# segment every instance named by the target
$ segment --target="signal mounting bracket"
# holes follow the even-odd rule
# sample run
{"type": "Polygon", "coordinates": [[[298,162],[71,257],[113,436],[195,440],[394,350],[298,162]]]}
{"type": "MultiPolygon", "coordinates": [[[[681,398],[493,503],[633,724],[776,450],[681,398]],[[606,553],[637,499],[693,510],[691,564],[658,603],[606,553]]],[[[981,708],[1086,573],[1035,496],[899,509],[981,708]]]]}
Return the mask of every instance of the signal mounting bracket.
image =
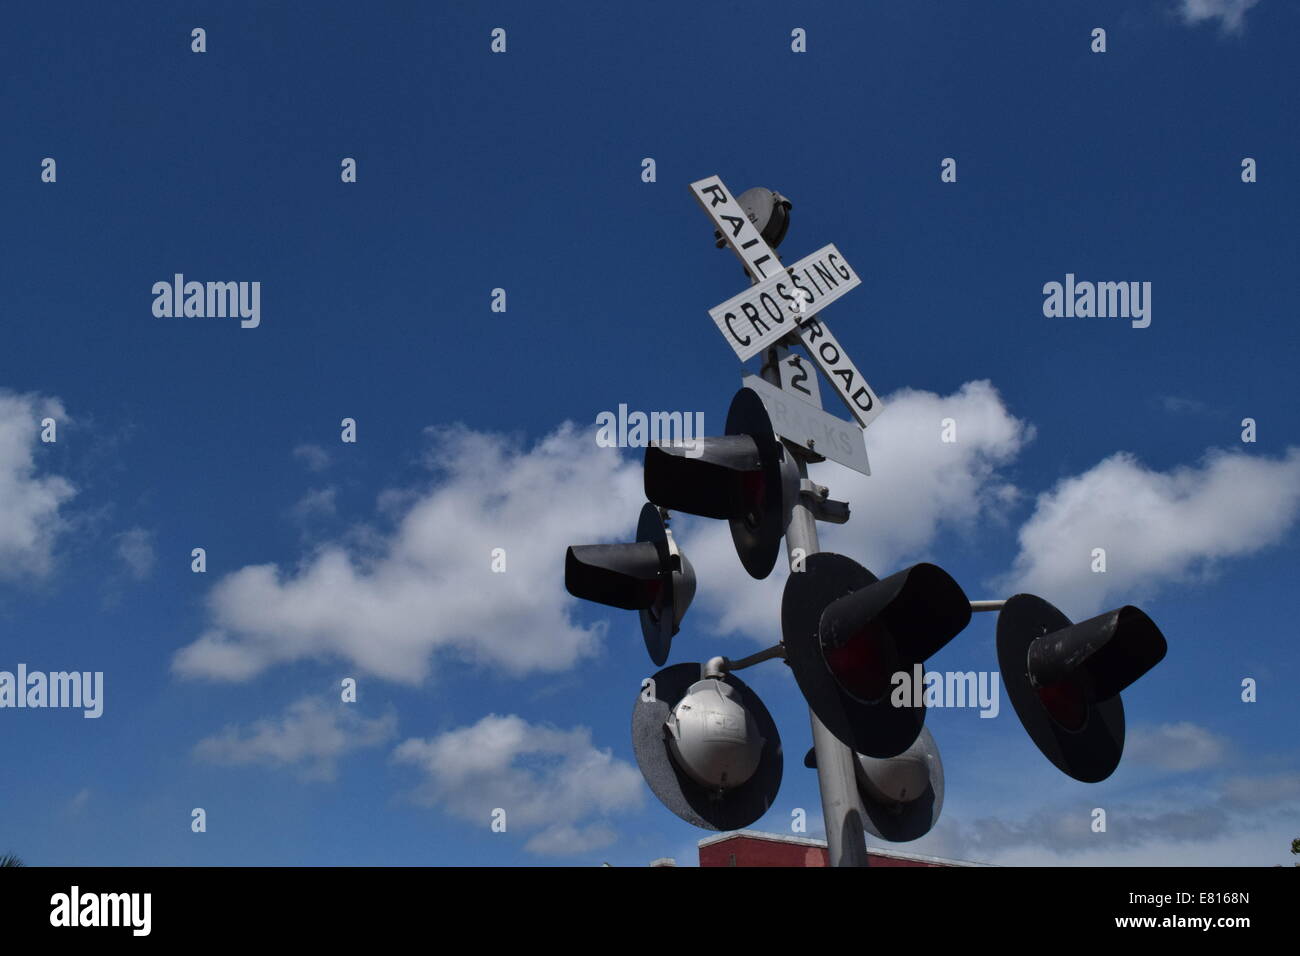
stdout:
{"type": "Polygon", "coordinates": [[[838,524],[845,524],[850,519],[850,508],[847,502],[828,498],[829,490],[807,478],[801,478],[799,491],[809,510],[817,520],[838,524]]]}

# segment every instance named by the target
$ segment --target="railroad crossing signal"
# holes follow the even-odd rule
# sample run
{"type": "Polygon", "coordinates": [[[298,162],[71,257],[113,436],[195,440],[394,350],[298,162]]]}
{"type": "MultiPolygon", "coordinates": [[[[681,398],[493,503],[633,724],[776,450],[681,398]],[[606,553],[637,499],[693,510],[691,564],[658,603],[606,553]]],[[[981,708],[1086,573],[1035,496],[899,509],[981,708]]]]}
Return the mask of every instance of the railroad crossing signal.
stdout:
{"type": "Polygon", "coordinates": [[[634,705],[632,731],[634,753],[641,773],[655,795],[671,811],[694,826],[712,830],[743,829],[769,810],[779,789],[783,770],[781,740],[774,721],[756,694],[732,673],[710,673],[698,663],[683,663],[663,669],[645,681],[634,705]]]}
{"type": "MultiPolygon", "coordinates": [[[[905,842],[919,838],[932,829],[941,814],[944,796],[944,780],[942,764],[937,745],[928,729],[923,727],[916,740],[906,750],[894,757],[875,758],[855,753],[855,777],[858,793],[865,815],[863,822],[867,831],[890,842],[905,842]]],[[[816,768],[815,750],[809,750],[804,761],[805,767],[816,768]]]]}
{"type": "Polygon", "coordinates": [[[1038,749],[1063,772],[1083,782],[1098,782],[1108,777],[1118,765],[1123,750],[1125,723],[1120,693],[1166,656],[1167,641],[1152,620],[1136,607],[1126,606],[1075,624],[1048,602],[1031,594],[1020,594],[1010,598],[1000,612],[997,627],[997,653],[1002,677],[1018,717],[1038,749]]]}
{"type": "Polygon", "coordinates": [[[906,699],[901,705],[893,699],[891,677],[899,672],[909,674],[965,628],[971,616],[970,602],[953,579],[934,564],[921,564],[881,580],[852,559],[828,551],[807,556],[804,570],[787,578],[782,604],[782,629],[787,661],[808,704],[828,730],[857,753],[882,759],[902,753],[919,737],[925,718],[925,706],[906,699]]]}
{"type": "MultiPolygon", "coordinates": [[[[773,249],[779,246],[788,229],[791,204],[789,200],[774,191],[755,186],[736,197],[736,201],[750,221],[759,232],[764,242],[773,249]]],[[[715,241],[718,248],[722,248],[727,244],[721,230],[716,230],[715,241]]]]}
{"type": "Polygon", "coordinates": [[[753,189],[734,198],[716,176],[691,184],[694,195],[743,264],[754,285],[710,312],[740,360],[765,352],[763,375],[746,377],[731,403],[724,432],[686,448],[652,444],[644,455],[645,496],[635,544],[571,546],[566,554],[566,586],[575,596],[639,612],[647,650],[660,671],[644,682],[633,711],[633,744],[639,768],[655,795],[680,818],[705,829],[739,829],[759,819],[773,804],[782,776],[781,740],[767,708],[733,671],[774,658],[785,658],[811,710],[814,746],[805,764],[817,768],[832,864],[864,865],[863,829],[889,841],[913,840],[933,828],[943,806],[944,778],[938,747],[924,725],[925,707],[915,696],[892,694],[897,674],[912,675],[968,625],[972,611],[999,610],[996,654],[1013,706],[1035,745],[1059,768],[1079,781],[1101,781],[1115,769],[1123,749],[1124,719],[1120,694],[1165,656],[1166,640],[1147,615],[1129,605],[1075,625],[1043,599],[1021,593],[1005,601],[971,602],[949,574],[926,562],[880,579],[847,556],[818,551],[815,520],[846,522],[849,509],[808,478],[807,463],[829,458],[870,475],[861,431],[882,411],[880,401],[810,306],[832,302],[861,282],[833,244],[786,268],[773,251],[788,231],[790,202],[771,190],[753,189]],[[781,606],[782,643],[745,658],[663,666],[695,591],[695,572],[666,527],[666,509],[729,521],[738,556],[749,574],[760,579],[771,573],[785,537],[793,561],[781,606]],[[785,349],[798,342],[853,414],[857,425],[827,416],[802,364],[785,349]]]}
{"type": "Polygon", "coordinates": [[[694,569],[677,546],[661,511],[651,503],[642,508],[638,525],[636,543],[574,546],[567,549],[565,571],[566,589],[574,596],[609,606],[639,611],[645,645],[652,660],[658,665],[666,663],[671,643],[695,594],[696,580],[694,569]]]}
{"type": "Polygon", "coordinates": [[[739,559],[752,577],[763,579],[771,572],[779,554],[787,506],[798,480],[793,464],[774,431],[766,407],[754,391],[742,388],[734,397],[727,415],[725,436],[699,438],[694,448],[654,443],[646,448],[644,463],[645,494],[650,501],[665,508],[704,517],[728,519],[739,559]]]}

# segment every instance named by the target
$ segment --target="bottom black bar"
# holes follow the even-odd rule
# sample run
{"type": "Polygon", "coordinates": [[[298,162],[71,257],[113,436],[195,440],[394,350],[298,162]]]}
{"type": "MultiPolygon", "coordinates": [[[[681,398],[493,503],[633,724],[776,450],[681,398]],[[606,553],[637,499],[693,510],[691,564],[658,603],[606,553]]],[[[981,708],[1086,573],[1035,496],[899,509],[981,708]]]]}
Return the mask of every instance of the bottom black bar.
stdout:
{"type": "Polygon", "coordinates": [[[1289,935],[1297,896],[1297,873],[1289,868],[1160,869],[872,868],[867,871],[773,872],[773,868],[714,870],[679,868],[632,869],[236,868],[30,868],[0,870],[0,917],[6,943],[33,936],[75,938],[80,945],[148,938],[172,942],[377,940],[409,932],[433,945],[518,938],[538,943],[555,934],[608,941],[680,931],[683,944],[701,930],[728,939],[787,923],[808,942],[811,929],[837,926],[837,933],[903,930],[920,943],[979,939],[990,930],[1029,934],[1050,933],[1062,940],[1097,936],[1184,939],[1188,933],[1227,943],[1258,930],[1289,935]]]}

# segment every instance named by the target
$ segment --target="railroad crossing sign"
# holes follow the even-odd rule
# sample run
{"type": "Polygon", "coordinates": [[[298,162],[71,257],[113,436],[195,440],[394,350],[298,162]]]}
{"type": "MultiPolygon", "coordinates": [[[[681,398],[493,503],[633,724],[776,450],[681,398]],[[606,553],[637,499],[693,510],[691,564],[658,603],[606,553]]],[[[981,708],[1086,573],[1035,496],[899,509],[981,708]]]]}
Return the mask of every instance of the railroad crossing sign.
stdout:
{"type": "Polygon", "coordinates": [[[750,289],[710,311],[721,332],[743,361],[793,331],[863,429],[883,410],[879,399],[818,315],[805,316],[813,305],[827,305],[861,282],[833,244],[786,268],[735,198],[716,175],[690,184],[692,193],[756,283],[750,289]],[[768,311],[769,298],[774,312],[768,311]]]}
{"type": "Polygon", "coordinates": [[[735,296],[708,312],[741,361],[745,361],[794,330],[799,320],[837,299],[860,284],[860,279],[847,263],[834,245],[830,244],[735,296]]]}

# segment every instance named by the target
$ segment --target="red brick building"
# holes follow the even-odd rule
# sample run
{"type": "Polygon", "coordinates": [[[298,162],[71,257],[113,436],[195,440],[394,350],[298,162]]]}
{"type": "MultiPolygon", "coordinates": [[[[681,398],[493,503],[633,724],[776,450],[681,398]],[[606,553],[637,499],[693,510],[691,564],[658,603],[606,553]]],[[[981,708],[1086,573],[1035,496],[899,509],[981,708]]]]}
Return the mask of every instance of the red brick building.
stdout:
{"type": "MultiPolygon", "coordinates": [[[[742,866],[747,867],[824,867],[829,865],[826,841],[744,830],[715,836],[699,841],[699,866],[704,867],[742,866]]],[[[868,847],[869,865],[873,867],[935,867],[982,866],[987,864],[960,861],[868,847]]]]}

